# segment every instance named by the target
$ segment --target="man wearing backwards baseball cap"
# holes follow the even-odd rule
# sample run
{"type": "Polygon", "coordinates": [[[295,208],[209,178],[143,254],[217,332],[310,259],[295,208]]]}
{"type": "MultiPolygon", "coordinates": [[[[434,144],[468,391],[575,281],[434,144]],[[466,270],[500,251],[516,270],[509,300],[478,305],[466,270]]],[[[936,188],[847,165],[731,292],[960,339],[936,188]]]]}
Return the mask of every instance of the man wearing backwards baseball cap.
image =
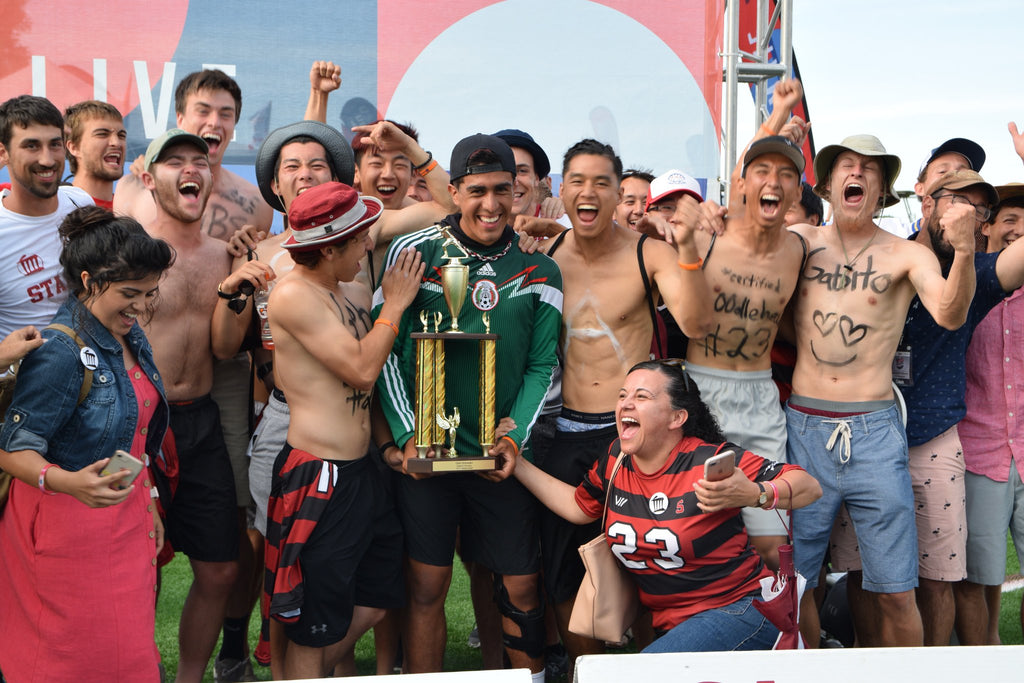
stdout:
{"type": "Polygon", "coordinates": [[[275,345],[276,381],[287,396],[290,415],[286,443],[276,462],[268,510],[266,599],[271,617],[272,645],[280,643],[277,633],[283,632],[288,642],[273,651],[274,678],[317,678],[331,673],[338,657],[384,614],[377,608],[402,583],[400,543],[387,543],[374,533],[383,493],[380,480],[365,457],[370,441],[370,392],[395,339],[396,327],[391,321],[400,317],[415,295],[424,269],[418,253],[411,249],[396,254],[395,265],[382,279],[383,306],[376,324],[369,324],[369,291],[352,281],[370,244],[368,231],[381,212],[381,202],[374,197],[361,197],[349,186],[330,181],[305,191],[290,204],[289,221],[292,233],[283,243],[296,265],[271,291],[268,310],[275,345]],[[291,524],[301,517],[307,524],[291,524]]]}
{"type": "MultiPolygon", "coordinates": [[[[793,379],[793,393],[786,408],[789,462],[805,467],[823,486],[823,498],[794,514],[795,563],[811,587],[815,586],[839,504],[844,502],[860,534],[865,586],[876,611],[877,632],[862,633],[862,642],[872,645],[922,645],[922,623],[913,597],[917,579],[917,547],[906,443],[892,388],[892,363],[908,309],[915,294],[940,327],[955,329],[964,323],[974,291],[974,250],[975,208],[967,204],[944,205],[939,223],[953,251],[949,275],[945,280],[936,257],[926,246],[887,233],[872,221],[876,211],[899,201],[892,188],[901,164],[873,135],[855,135],[821,150],[815,159],[816,192],[831,202],[835,223],[825,227],[791,226],[807,241],[809,252],[798,285],[794,314],[798,354],[793,379]]],[[[810,590],[805,596],[803,633],[818,631],[810,590]]]]}
{"type": "MultiPolygon", "coordinates": [[[[461,546],[472,548],[471,557],[494,573],[497,599],[503,618],[506,650],[514,667],[529,667],[537,680],[543,680],[544,619],[538,593],[538,562],[535,500],[517,480],[509,478],[518,452],[543,403],[555,365],[562,299],[560,270],[544,255],[522,253],[510,224],[516,166],[511,148],[497,137],[479,134],[462,139],[452,151],[450,194],[460,211],[434,226],[394,239],[385,262],[391,265],[408,246],[421,251],[429,271],[413,304],[400,320],[387,317],[380,288],[374,295],[374,313],[378,323],[385,319],[399,323],[399,336],[378,382],[380,401],[396,443],[384,448],[384,455],[397,470],[416,455],[413,428],[415,346],[408,334],[420,330],[419,312],[443,315],[442,332],[452,321],[442,294],[439,272],[447,254],[467,253],[469,270],[468,295],[459,320],[459,327],[470,333],[485,332],[482,313],[490,316],[491,331],[500,335],[497,344],[496,416],[510,428],[488,452],[499,459],[499,468],[483,477],[470,473],[454,473],[418,479],[400,477],[398,496],[409,558],[408,636],[403,642],[409,672],[440,671],[446,641],[443,606],[451,576],[456,530],[462,520],[461,546]]],[[[450,344],[446,348],[447,402],[461,410],[461,425],[456,435],[459,453],[480,454],[478,400],[479,355],[476,344],[450,344]]]]}
{"type": "Polygon", "coordinates": [[[551,237],[572,226],[565,214],[564,206],[559,198],[551,197],[550,161],[545,152],[529,133],[516,129],[505,129],[493,134],[510,145],[515,157],[516,173],[513,191],[514,195],[512,210],[515,220],[513,227],[516,232],[524,231],[533,236],[551,237]]]}
{"type": "MultiPolygon", "coordinates": [[[[786,428],[776,385],[772,380],[770,351],[783,313],[795,287],[806,250],[802,239],[783,227],[788,206],[798,200],[805,160],[799,147],[782,136],[769,136],[754,141],[745,153],[740,177],[733,190],[741,196],[746,210],[727,218],[725,231],[716,237],[700,230],[694,234],[698,252],[703,255],[703,272],[714,298],[711,333],[699,340],[690,340],[687,351],[687,371],[700,388],[702,396],[718,420],[728,439],[772,460],[786,462],[786,428]]],[[[742,512],[752,544],[772,570],[778,568],[778,546],[786,541],[786,528],[774,510],[758,510],[775,502],[769,490],[767,500],[742,512]]],[[[651,201],[658,207],[658,178],[651,186],[651,201]]]]}

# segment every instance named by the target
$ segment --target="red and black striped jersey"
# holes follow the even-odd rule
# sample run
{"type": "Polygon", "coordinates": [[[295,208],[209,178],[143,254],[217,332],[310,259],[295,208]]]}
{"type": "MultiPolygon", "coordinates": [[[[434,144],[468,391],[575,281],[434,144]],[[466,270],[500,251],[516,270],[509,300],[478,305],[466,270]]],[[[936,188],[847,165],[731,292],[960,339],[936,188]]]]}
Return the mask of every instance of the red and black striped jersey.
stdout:
{"type": "Polygon", "coordinates": [[[298,561],[301,549],[312,533],[320,517],[328,505],[338,479],[338,466],[297,449],[292,449],[279,471],[274,471],[273,484],[269,501],[265,557],[264,605],[266,614],[283,622],[293,622],[299,619],[303,602],[302,570],[298,561]]]}
{"type": "MultiPolygon", "coordinates": [[[[760,588],[759,581],[770,574],[750,546],[739,508],[707,513],[700,511],[693,485],[703,477],[704,461],[727,448],[742,454],[736,465],[753,481],[767,481],[797,467],[764,459],[731,443],[711,444],[686,436],[676,446],[661,470],[648,475],[637,470],[630,458],[625,456],[608,498],[606,534],[613,553],[631,573],[638,587],[640,600],[652,612],[654,628],[666,631],[698,612],[725,606],[760,588]]],[[[585,513],[594,518],[601,517],[607,483],[619,449],[616,440],[609,453],[600,457],[576,490],[576,502],[585,513]]]]}

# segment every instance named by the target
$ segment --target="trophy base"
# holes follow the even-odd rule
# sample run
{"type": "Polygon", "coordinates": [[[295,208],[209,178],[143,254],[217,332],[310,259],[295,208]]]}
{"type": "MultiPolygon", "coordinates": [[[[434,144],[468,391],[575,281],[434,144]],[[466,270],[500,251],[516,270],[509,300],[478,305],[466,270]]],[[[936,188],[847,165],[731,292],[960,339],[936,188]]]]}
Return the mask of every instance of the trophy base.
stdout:
{"type": "Polygon", "coordinates": [[[424,458],[414,457],[409,459],[406,464],[408,472],[420,474],[440,474],[456,472],[467,472],[490,471],[497,468],[496,458],[488,456],[472,457],[460,457],[453,458],[424,458]]]}

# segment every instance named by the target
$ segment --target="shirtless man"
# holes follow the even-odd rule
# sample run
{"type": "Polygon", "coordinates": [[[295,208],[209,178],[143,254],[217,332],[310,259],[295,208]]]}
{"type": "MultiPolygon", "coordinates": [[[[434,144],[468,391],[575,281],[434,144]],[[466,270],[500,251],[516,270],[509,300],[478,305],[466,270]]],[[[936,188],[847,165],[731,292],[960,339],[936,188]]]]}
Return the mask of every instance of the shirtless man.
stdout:
{"type": "Polygon", "coordinates": [[[620,181],[621,198],[616,208],[615,219],[620,226],[636,230],[636,224],[644,214],[646,209],[646,201],[651,183],[655,176],[649,171],[641,169],[625,169],[621,183],[620,181]]]}
{"type": "Polygon", "coordinates": [[[113,209],[114,182],[123,177],[127,135],[121,113],[111,104],[94,100],[88,100],[69,106],[65,112],[66,145],[70,172],[74,177],[72,185],[89,193],[96,205],[108,209],[113,209]]]}
{"type": "MultiPolygon", "coordinates": [[[[705,338],[688,344],[687,369],[729,439],[766,458],[782,462],[786,461],[786,422],[771,374],[771,349],[785,309],[794,291],[805,252],[801,238],[783,227],[787,207],[798,200],[804,159],[799,147],[783,137],[773,136],[753,141],[744,156],[741,176],[734,185],[734,192],[743,196],[745,210],[737,217],[729,216],[724,233],[714,237],[702,231],[694,236],[704,259],[704,274],[713,293],[714,320],[712,330],[705,338]]],[[[750,507],[742,512],[752,544],[772,570],[778,570],[778,546],[786,541],[786,529],[777,512],[750,507]]],[[[784,106],[776,96],[776,107],[784,106]]]]}
{"type": "MultiPolygon", "coordinates": [[[[536,438],[532,445],[538,465],[550,474],[575,485],[615,438],[614,410],[627,368],[649,357],[654,329],[655,306],[660,292],[673,316],[688,335],[699,340],[710,330],[712,298],[706,286],[692,232],[699,212],[698,202],[690,196],[682,200],[690,212],[690,220],[681,215],[675,227],[676,249],[658,240],[650,240],[612,220],[620,198],[621,162],[611,147],[594,140],[584,140],[571,147],[564,155],[562,197],[574,228],[541,247],[557,262],[564,278],[562,411],[555,424],[555,437],[548,443],[536,438]]],[[[541,535],[545,586],[553,604],[562,638],[571,657],[603,650],[603,644],[569,633],[568,624],[574,599],[584,572],[576,548],[599,533],[594,526],[578,527],[542,510],[541,535]]]]}
{"type": "MultiPolygon", "coordinates": [[[[916,293],[939,325],[952,330],[964,323],[974,290],[974,261],[973,209],[945,216],[939,221],[954,252],[948,277],[944,280],[937,259],[926,247],[885,232],[872,221],[877,209],[899,202],[891,187],[901,167],[898,157],[888,154],[874,136],[858,135],[822,149],[815,159],[816,191],[832,205],[836,223],[826,227],[794,226],[808,244],[808,258],[799,280],[794,312],[798,356],[793,379],[793,394],[786,409],[789,462],[802,466],[823,485],[823,499],[794,514],[795,563],[811,589],[816,583],[839,504],[844,502],[860,534],[865,589],[872,592],[878,615],[878,633],[865,634],[871,645],[922,645],[922,623],[913,597],[917,579],[917,545],[906,439],[892,393],[892,362],[911,300],[916,293]]],[[[816,622],[812,592],[806,592],[803,615],[816,622]]]]}
{"type": "MultiPolygon", "coordinates": [[[[240,88],[234,80],[221,71],[216,69],[190,73],[178,84],[175,94],[176,126],[203,139],[209,147],[210,169],[213,184],[207,206],[202,217],[202,233],[227,242],[237,230],[247,223],[269,233],[273,212],[262,199],[256,187],[236,174],[223,167],[223,159],[239,118],[242,104],[240,88]]],[[[156,208],[139,175],[133,172],[118,183],[114,196],[114,211],[134,217],[143,225],[148,225],[155,215],[156,208]]]]}
{"type": "Polygon", "coordinates": [[[150,235],[166,240],[176,251],[176,259],[161,285],[161,306],[145,328],[163,377],[171,412],[170,422],[179,458],[180,482],[167,518],[167,534],[174,547],[189,556],[195,578],[183,608],[179,631],[180,660],[177,680],[200,681],[218,636],[230,588],[237,574],[238,534],[234,480],[222,433],[217,406],[209,395],[213,381],[213,356],[210,349],[211,318],[218,301],[219,282],[229,275],[230,259],[223,243],[201,232],[201,221],[212,181],[205,140],[174,128],[154,140],[147,149],[141,183],[154,196],[156,212],[152,221],[145,226],[150,235]]]}
{"type": "MultiPolygon", "coordinates": [[[[306,191],[291,204],[289,220],[293,233],[283,243],[296,265],[273,289],[268,310],[275,346],[277,381],[288,397],[291,414],[286,443],[276,463],[269,512],[267,560],[267,595],[273,630],[282,629],[288,639],[282,649],[275,649],[272,659],[275,678],[317,678],[330,673],[339,656],[381,617],[383,611],[360,607],[367,592],[386,594],[402,583],[400,542],[388,547],[375,538],[373,522],[381,505],[380,480],[365,457],[370,441],[370,392],[395,339],[394,324],[371,324],[369,291],[352,281],[365,251],[371,247],[366,231],[378,217],[382,206],[377,198],[359,197],[351,187],[330,181],[306,191]],[[298,510],[316,525],[311,529],[288,523],[298,510]],[[294,594],[296,580],[302,581],[302,593],[294,594]]],[[[416,295],[424,269],[417,251],[409,249],[400,254],[395,267],[383,277],[383,318],[397,321],[416,295]]]]}

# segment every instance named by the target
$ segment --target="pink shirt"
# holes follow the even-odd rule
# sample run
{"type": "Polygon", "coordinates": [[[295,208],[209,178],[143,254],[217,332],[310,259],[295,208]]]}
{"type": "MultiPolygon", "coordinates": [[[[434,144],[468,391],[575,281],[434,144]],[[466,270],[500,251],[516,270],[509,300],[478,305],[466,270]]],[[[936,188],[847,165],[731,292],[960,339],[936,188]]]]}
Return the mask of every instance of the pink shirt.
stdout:
{"type": "Polygon", "coordinates": [[[1016,463],[1018,472],[1024,471],[1024,292],[1018,290],[991,310],[976,329],[966,355],[966,415],[958,426],[967,471],[1001,482],[1008,481],[1011,456],[1016,463]]]}

